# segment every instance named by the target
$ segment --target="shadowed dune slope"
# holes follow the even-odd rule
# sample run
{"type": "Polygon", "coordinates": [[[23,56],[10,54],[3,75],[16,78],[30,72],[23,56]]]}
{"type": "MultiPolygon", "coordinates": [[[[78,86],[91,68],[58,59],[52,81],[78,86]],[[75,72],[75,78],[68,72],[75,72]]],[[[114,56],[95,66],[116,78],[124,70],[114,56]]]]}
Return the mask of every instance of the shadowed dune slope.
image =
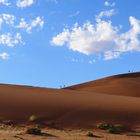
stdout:
{"type": "Polygon", "coordinates": [[[62,126],[71,127],[79,127],[83,128],[87,127],[91,127],[97,123],[105,121],[115,123],[119,123],[131,125],[136,125],[140,124],[140,98],[123,96],[111,95],[104,94],[98,93],[93,94],[89,93],[84,94],[79,91],[70,90],[62,89],[57,89],[41,88],[24,86],[8,85],[0,85],[0,120],[14,120],[20,122],[26,122],[31,115],[36,115],[40,117],[40,121],[47,122],[53,122],[53,121],[58,123],[62,126]]]}
{"type": "Polygon", "coordinates": [[[94,93],[100,93],[116,95],[127,96],[136,97],[140,97],[140,72],[136,72],[138,73],[132,73],[117,75],[101,79],[85,83],[68,87],[64,88],[66,89],[77,90],[94,93]]]}

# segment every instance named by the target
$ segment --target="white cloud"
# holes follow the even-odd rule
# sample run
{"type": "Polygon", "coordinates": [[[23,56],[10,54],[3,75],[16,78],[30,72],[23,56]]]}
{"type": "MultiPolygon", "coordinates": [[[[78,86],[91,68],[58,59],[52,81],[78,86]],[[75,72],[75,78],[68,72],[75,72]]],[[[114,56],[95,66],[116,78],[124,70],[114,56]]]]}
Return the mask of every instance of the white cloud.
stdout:
{"type": "Polygon", "coordinates": [[[17,7],[23,8],[31,6],[33,3],[34,5],[34,0],[17,0],[17,4],[16,2],[17,7]]]}
{"type": "Polygon", "coordinates": [[[1,27],[3,23],[10,25],[13,25],[15,20],[15,16],[10,14],[2,13],[4,14],[0,14],[0,27],[1,27]]]}
{"type": "Polygon", "coordinates": [[[105,1],[104,5],[109,7],[113,7],[117,4],[115,2],[111,3],[107,1],[105,1]]]}
{"type": "Polygon", "coordinates": [[[116,14],[116,11],[113,9],[110,10],[102,11],[99,13],[100,14],[96,16],[97,21],[98,20],[104,17],[111,17],[116,14]]]}
{"type": "Polygon", "coordinates": [[[1,52],[3,53],[0,53],[0,59],[5,60],[9,59],[9,54],[5,52],[1,52]]]}
{"type": "Polygon", "coordinates": [[[118,58],[120,56],[121,52],[120,51],[116,51],[108,50],[110,51],[106,51],[104,54],[104,60],[110,60],[116,58],[118,58]]]}
{"type": "Polygon", "coordinates": [[[64,42],[67,42],[69,41],[69,37],[70,33],[68,29],[64,29],[64,31],[56,36],[56,37],[53,38],[51,42],[52,45],[62,46],[66,43],[64,42]]]}
{"type": "Polygon", "coordinates": [[[81,26],[77,25],[78,24],[74,25],[71,29],[64,29],[63,31],[52,38],[51,43],[52,45],[61,46],[67,45],[69,49],[88,55],[93,54],[102,54],[105,60],[114,59],[112,58],[117,58],[122,54],[126,52],[135,51],[140,51],[140,41],[139,37],[140,33],[140,20],[137,19],[131,16],[130,15],[129,20],[131,27],[127,32],[121,33],[120,34],[119,28],[112,25],[111,21],[105,21],[101,19],[96,21],[96,25],[89,22],[85,23],[81,26]]]}
{"type": "Polygon", "coordinates": [[[43,28],[44,24],[44,22],[42,18],[38,16],[39,17],[35,17],[37,18],[33,20],[28,23],[26,22],[24,18],[22,18],[19,24],[19,25],[16,26],[16,28],[25,29],[27,33],[31,33],[34,28],[43,28]]]}
{"type": "Polygon", "coordinates": [[[98,59],[92,58],[86,58],[82,57],[84,58],[74,57],[66,57],[67,61],[69,61],[75,63],[86,63],[90,64],[97,63],[95,62],[99,59],[97,58],[98,59]]]}
{"type": "Polygon", "coordinates": [[[16,33],[16,35],[12,35],[11,33],[7,33],[5,34],[1,34],[0,37],[0,44],[10,47],[14,47],[16,45],[20,43],[22,43],[22,38],[20,34],[21,33],[16,33]]]}
{"type": "Polygon", "coordinates": [[[12,5],[7,1],[9,0],[0,0],[0,4],[2,4],[6,6],[12,5]]]}

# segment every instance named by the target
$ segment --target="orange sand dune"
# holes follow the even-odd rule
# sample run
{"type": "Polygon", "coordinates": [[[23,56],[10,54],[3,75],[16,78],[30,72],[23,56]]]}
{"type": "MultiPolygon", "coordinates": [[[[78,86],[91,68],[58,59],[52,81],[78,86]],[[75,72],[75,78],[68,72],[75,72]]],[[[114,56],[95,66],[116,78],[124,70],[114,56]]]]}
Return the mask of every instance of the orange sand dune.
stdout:
{"type": "Polygon", "coordinates": [[[66,89],[77,90],[88,92],[95,93],[100,93],[116,95],[126,96],[139,97],[140,97],[140,72],[136,72],[138,73],[134,73],[124,74],[118,75],[105,78],[93,81],[81,84],[68,87],[64,88],[66,89]]]}
{"type": "MultiPolygon", "coordinates": [[[[60,126],[75,127],[79,127],[83,128],[87,127],[91,127],[99,122],[107,121],[105,122],[120,123],[130,125],[140,125],[140,98],[136,97],[121,96],[115,95],[111,95],[99,93],[92,94],[85,91],[83,91],[87,94],[83,94],[83,92],[79,91],[63,89],[57,89],[41,88],[24,86],[8,85],[0,85],[0,120],[12,120],[16,121],[20,123],[22,122],[26,122],[31,115],[35,115],[40,117],[41,121],[46,122],[57,122],[60,126]]],[[[134,80],[137,86],[139,78],[135,77],[134,80]]],[[[132,92],[135,94],[135,87],[132,92]]],[[[128,81],[133,78],[128,77],[128,81]]],[[[109,78],[108,79],[115,79],[115,77],[109,78]]],[[[123,77],[118,78],[118,80],[123,77]]],[[[117,80],[117,75],[116,78],[117,80]]],[[[118,83],[119,86],[119,81],[118,83]]]]}

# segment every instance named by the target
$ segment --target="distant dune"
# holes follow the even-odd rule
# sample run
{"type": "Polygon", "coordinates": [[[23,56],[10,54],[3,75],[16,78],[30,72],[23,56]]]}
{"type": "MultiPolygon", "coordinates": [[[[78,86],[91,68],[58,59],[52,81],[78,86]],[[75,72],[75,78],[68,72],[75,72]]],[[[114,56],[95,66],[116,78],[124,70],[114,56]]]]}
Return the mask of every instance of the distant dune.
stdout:
{"type": "Polygon", "coordinates": [[[100,93],[116,95],[127,96],[136,97],[140,97],[140,72],[136,72],[138,73],[130,73],[118,75],[113,76],[89,82],[81,84],[68,87],[64,88],[67,89],[83,91],[87,91],[91,93],[100,93]]]}
{"type": "Polygon", "coordinates": [[[115,76],[98,80],[91,82],[70,87],[63,89],[58,89],[42,88],[26,86],[8,85],[0,84],[0,120],[13,120],[20,123],[26,122],[29,118],[29,116],[34,115],[38,116],[43,123],[53,122],[57,123],[61,126],[70,127],[82,127],[80,128],[93,127],[96,123],[103,122],[118,123],[130,125],[139,125],[140,123],[140,73],[135,73],[131,74],[127,74],[115,76]]]}

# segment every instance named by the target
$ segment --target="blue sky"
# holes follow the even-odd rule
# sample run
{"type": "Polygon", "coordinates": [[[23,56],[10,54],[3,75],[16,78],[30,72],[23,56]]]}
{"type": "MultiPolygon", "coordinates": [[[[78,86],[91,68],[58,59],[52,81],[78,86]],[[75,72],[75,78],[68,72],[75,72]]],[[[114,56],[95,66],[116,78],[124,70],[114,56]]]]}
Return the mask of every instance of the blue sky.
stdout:
{"type": "Polygon", "coordinates": [[[15,0],[14,2],[11,0],[0,0],[0,83],[27,85],[51,87],[58,87],[65,85],[67,86],[92,80],[116,74],[129,72],[129,70],[134,71],[140,71],[140,21],[140,1],[138,0],[82,0],[15,0]]]}

